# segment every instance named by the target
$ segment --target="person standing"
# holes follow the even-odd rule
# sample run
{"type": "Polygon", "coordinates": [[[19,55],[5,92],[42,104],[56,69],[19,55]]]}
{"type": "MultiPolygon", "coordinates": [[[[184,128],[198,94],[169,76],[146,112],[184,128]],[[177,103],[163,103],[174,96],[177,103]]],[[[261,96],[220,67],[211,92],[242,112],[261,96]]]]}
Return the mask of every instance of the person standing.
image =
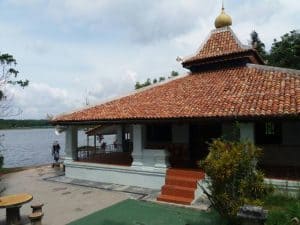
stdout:
{"type": "Polygon", "coordinates": [[[59,141],[54,141],[52,147],[52,155],[54,159],[56,165],[58,162],[59,158],[60,146],[58,142],[59,141]]]}

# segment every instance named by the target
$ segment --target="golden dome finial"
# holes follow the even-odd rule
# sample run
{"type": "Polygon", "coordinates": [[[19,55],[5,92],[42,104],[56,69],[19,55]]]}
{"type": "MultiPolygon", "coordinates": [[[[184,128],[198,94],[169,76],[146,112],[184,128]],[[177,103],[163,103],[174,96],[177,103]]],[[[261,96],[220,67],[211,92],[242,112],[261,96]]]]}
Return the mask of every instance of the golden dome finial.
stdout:
{"type": "Polygon", "coordinates": [[[222,3],[222,10],[220,15],[216,18],[215,22],[215,26],[216,28],[220,28],[228,26],[231,26],[232,25],[232,21],[231,17],[227,14],[225,13],[224,2],[223,0],[222,3]]]}

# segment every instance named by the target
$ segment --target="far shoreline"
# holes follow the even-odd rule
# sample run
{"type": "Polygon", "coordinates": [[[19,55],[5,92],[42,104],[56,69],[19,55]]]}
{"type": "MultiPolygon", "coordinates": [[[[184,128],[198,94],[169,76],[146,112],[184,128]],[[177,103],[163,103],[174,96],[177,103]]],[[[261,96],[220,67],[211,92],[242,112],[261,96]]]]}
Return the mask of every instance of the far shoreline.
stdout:
{"type": "Polygon", "coordinates": [[[0,130],[19,130],[34,129],[43,129],[56,128],[53,126],[43,126],[39,127],[16,127],[4,128],[0,128],[0,130]]]}
{"type": "Polygon", "coordinates": [[[13,167],[6,168],[4,167],[5,168],[0,168],[0,177],[7,174],[19,172],[26,170],[39,168],[42,167],[51,166],[51,163],[46,163],[48,164],[35,165],[29,166],[13,167]]]}

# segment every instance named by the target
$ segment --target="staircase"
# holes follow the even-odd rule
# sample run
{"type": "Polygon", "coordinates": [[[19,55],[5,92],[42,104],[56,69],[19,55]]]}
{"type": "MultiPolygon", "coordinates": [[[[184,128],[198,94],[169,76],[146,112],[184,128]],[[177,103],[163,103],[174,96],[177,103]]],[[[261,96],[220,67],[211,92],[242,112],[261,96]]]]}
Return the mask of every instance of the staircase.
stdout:
{"type": "Polygon", "coordinates": [[[165,180],[165,185],[162,187],[161,192],[157,199],[159,201],[170,202],[179,204],[190,205],[195,197],[195,191],[197,188],[197,181],[205,178],[204,172],[200,171],[191,170],[185,169],[168,169],[165,180]]]}

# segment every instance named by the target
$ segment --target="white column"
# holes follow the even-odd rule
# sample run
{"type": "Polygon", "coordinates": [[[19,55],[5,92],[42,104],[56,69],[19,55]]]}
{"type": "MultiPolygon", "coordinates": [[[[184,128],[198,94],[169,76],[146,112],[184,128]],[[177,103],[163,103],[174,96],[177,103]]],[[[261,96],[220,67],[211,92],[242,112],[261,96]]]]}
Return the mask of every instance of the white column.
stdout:
{"type": "Polygon", "coordinates": [[[66,132],[65,139],[66,137],[65,146],[65,154],[66,152],[65,160],[73,161],[74,160],[77,158],[77,151],[78,139],[77,128],[73,126],[68,126],[66,130],[66,132]]]}
{"type": "Polygon", "coordinates": [[[255,138],[254,123],[240,123],[240,140],[243,141],[248,141],[252,143],[255,143],[255,138]]]}
{"type": "Polygon", "coordinates": [[[142,125],[133,125],[133,148],[132,157],[133,159],[132,166],[143,166],[143,140],[142,125]]]}
{"type": "Polygon", "coordinates": [[[123,137],[122,127],[123,126],[119,125],[117,127],[116,140],[118,141],[116,142],[118,150],[121,150],[122,152],[123,145],[122,147],[123,141],[122,143],[123,137]]]}

